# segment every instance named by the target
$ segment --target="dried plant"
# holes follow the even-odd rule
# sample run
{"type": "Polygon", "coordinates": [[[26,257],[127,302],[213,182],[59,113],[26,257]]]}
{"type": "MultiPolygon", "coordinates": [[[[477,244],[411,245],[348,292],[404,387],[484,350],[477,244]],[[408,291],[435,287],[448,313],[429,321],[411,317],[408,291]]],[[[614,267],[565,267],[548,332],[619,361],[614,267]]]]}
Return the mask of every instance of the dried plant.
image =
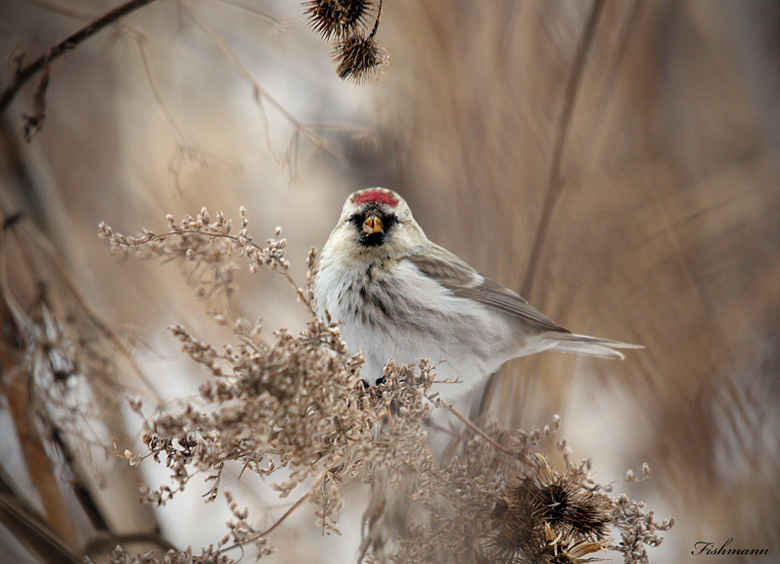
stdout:
{"type": "Polygon", "coordinates": [[[337,68],[337,72],[340,78],[360,83],[374,80],[389,60],[385,48],[376,42],[375,38],[381,17],[382,0],[377,2],[365,0],[312,0],[304,3],[311,27],[326,40],[333,40],[332,56],[337,68]],[[369,29],[366,24],[372,16],[374,20],[373,26],[369,29]]]}
{"type": "MultiPolygon", "coordinates": [[[[152,4],[155,0],[127,0],[51,47],[42,55],[29,64],[24,64],[25,52],[18,53],[15,58],[16,67],[12,81],[0,93],[0,115],[7,109],[24,86],[40,73],[41,77],[33,94],[31,113],[23,114],[23,137],[29,143],[44,126],[47,111],[46,96],[52,72],[52,64],[64,55],[106,28],[112,29],[111,45],[125,40],[136,49],[156,104],[177,139],[177,148],[168,164],[174,187],[181,192],[180,177],[187,164],[202,168],[217,165],[223,166],[231,164],[195,148],[185,138],[160,90],[149,54],[146,35],[126,22],[127,17],[145,6],[152,4]]],[[[270,118],[269,110],[273,108],[292,128],[282,150],[274,146],[270,130],[266,126],[265,139],[267,148],[273,157],[288,175],[291,182],[297,179],[297,164],[302,141],[344,163],[344,157],[334,143],[323,135],[326,125],[302,122],[254,77],[252,73],[229,43],[189,2],[176,2],[177,8],[187,14],[193,23],[201,29],[230,65],[252,89],[252,93],[263,122],[267,126],[270,118]]],[[[332,16],[313,5],[306,11],[322,25],[328,21],[337,26],[339,38],[362,38],[361,46],[351,48],[344,53],[344,60],[350,63],[340,65],[340,76],[361,82],[372,77],[388,61],[383,49],[374,40],[381,11],[381,1],[337,1],[338,13],[332,16]],[[376,20],[370,34],[367,27],[372,16],[376,20]]],[[[279,23],[257,10],[249,9],[250,13],[262,17],[281,28],[279,23]]],[[[346,128],[358,135],[367,135],[359,128],[346,128]]],[[[83,16],[79,11],[65,11],[70,15],[83,16]]],[[[235,6],[244,9],[248,6],[235,6]]]]}
{"type": "MultiPolygon", "coordinates": [[[[88,306],[67,269],[57,257],[54,247],[20,212],[6,217],[0,236],[0,313],[3,329],[0,350],[0,410],[7,411],[12,423],[6,431],[18,438],[21,454],[29,472],[30,482],[39,495],[44,510],[42,514],[9,463],[0,465],[0,522],[44,561],[63,561],[64,555],[75,559],[78,545],[76,516],[86,517],[91,527],[105,536],[118,537],[106,499],[118,505],[135,501],[141,478],[137,471],[116,460],[114,445],[131,445],[130,434],[118,414],[128,390],[158,399],[154,390],[130,360],[123,342],[88,306]],[[67,503],[74,496],[77,503],[67,503]]],[[[152,510],[135,504],[123,510],[123,519],[137,534],[159,547],[153,533],[156,523],[152,510]]]]}
{"type": "Polygon", "coordinates": [[[355,35],[337,41],[333,50],[333,58],[337,65],[337,73],[341,79],[350,79],[358,83],[373,80],[387,61],[387,55],[385,49],[374,41],[373,33],[367,37],[355,35]]]}
{"type": "Polygon", "coordinates": [[[305,8],[304,13],[309,18],[311,27],[325,39],[328,40],[334,37],[343,37],[353,35],[365,30],[371,18],[378,20],[378,13],[381,9],[381,3],[370,0],[311,0],[304,3],[305,8]]]}
{"type": "MultiPolygon", "coordinates": [[[[491,425],[481,430],[432,392],[436,368],[423,360],[416,365],[387,364],[383,382],[368,388],[360,381],[361,354],[350,354],[341,339],[337,322],[312,318],[300,335],[279,328],[268,341],[262,337],[262,321],[250,323],[213,307],[211,314],[216,322],[232,329],[237,342],[217,348],[181,326],[171,328],[187,356],[210,373],[211,379],[199,388],[199,398],[146,417],[141,401],[132,401],[132,408],[144,418],[143,440],[147,453],[125,455],[134,466],[149,458],[169,468],[171,483],[142,491],[146,502],[161,505],[183,490],[194,475],[204,472],[212,485],[206,499],[216,499],[223,471],[229,464],[271,479],[281,498],[306,487],[282,517],[264,531],[253,527],[246,511],[240,510],[227,493],[234,519],[225,537],[196,557],[191,551],[174,551],[163,557],[166,562],[231,562],[228,555],[233,548],[254,543],[258,558],[270,552],[269,535],[295,510],[309,500],[323,532],[337,531],[345,486],[358,482],[368,484],[372,495],[365,513],[361,559],[368,561],[518,563],[589,562],[592,554],[608,548],[625,553],[625,563],[648,561],[644,547],[661,542],[656,532],[668,529],[671,522],[655,523],[642,512],[642,505],[624,498],[610,499],[605,488],[589,480],[589,463],[571,464],[564,441],[559,442],[566,469],[556,472],[535,448],[558,430],[560,418],[542,430],[510,430],[491,425]],[[452,412],[467,425],[454,433],[455,455],[435,455],[428,444],[428,434],[436,431],[433,415],[452,412]],[[623,543],[612,546],[607,535],[614,526],[622,531],[623,543]],[[286,468],[283,479],[274,473],[286,468]]],[[[138,258],[177,259],[199,296],[230,295],[237,258],[245,260],[253,272],[261,267],[279,271],[291,282],[299,298],[312,315],[310,288],[299,288],[291,278],[280,229],[260,247],[249,236],[247,214],[241,209],[241,228],[233,235],[230,222],[220,213],[213,221],[205,208],[195,217],[187,217],[178,224],[169,215],[167,233],[144,231],[136,237],[121,236],[102,223],[99,232],[115,253],[138,258]]],[[[109,562],[162,562],[116,550],[109,562]]],[[[314,250],[308,260],[310,282],[317,266],[314,250]]]]}
{"type": "Polygon", "coordinates": [[[34,115],[25,117],[24,137],[29,142],[34,134],[42,127],[45,116],[45,96],[51,71],[50,64],[61,56],[74,48],[107,26],[112,24],[138,9],[149,4],[155,0],[128,0],[51,48],[33,62],[22,66],[22,57],[17,58],[18,65],[13,82],[0,93],[0,114],[6,109],[23,85],[41,71],[44,75],[34,95],[34,115]]]}

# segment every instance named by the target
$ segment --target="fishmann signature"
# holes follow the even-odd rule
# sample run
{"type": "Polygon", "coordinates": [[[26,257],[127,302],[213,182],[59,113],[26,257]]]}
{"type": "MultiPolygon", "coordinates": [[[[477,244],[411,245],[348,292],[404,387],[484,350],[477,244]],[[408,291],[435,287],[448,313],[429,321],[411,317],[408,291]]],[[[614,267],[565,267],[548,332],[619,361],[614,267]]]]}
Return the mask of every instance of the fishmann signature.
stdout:
{"type": "Polygon", "coordinates": [[[763,548],[730,548],[728,546],[734,541],[733,537],[725,541],[722,545],[718,546],[714,542],[701,541],[694,543],[694,550],[690,552],[693,555],[767,555],[770,550],[763,548]]]}

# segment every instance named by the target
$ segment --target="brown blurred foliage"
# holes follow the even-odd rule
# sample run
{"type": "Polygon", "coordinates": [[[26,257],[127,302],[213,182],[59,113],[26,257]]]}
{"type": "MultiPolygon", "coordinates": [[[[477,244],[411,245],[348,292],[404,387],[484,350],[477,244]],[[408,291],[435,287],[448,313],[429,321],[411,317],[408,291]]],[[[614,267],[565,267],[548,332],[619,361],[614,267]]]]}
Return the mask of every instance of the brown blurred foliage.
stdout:
{"type": "Polygon", "coordinates": [[[546,354],[511,363],[491,386],[481,408],[523,424],[563,405],[574,379],[586,376],[595,396],[617,388],[628,394],[627,419],[617,420],[623,434],[641,436],[624,460],[649,460],[661,488],[676,493],[667,498],[685,532],[674,531],[686,541],[736,538],[743,546],[779,546],[780,351],[777,334],[780,243],[779,137],[780,129],[778,8],[770,2],[686,2],[511,2],[491,4],[493,10],[477,10],[467,3],[443,11],[436,2],[408,3],[401,19],[416,23],[407,48],[420,70],[403,92],[412,111],[404,125],[402,190],[409,192],[411,206],[432,216],[433,236],[502,283],[525,292],[525,297],[563,325],[578,331],[640,343],[647,349],[619,365],[546,354]]]}
{"type": "MultiPolygon", "coordinates": [[[[383,184],[402,193],[429,236],[498,281],[517,290],[553,319],[576,331],[645,345],[620,364],[546,354],[510,363],[474,400],[472,414],[525,426],[544,423],[554,411],[563,415],[564,432],[591,434],[593,447],[580,452],[611,472],[650,462],[653,478],[639,485],[669,507],[678,525],[668,534],[665,561],[686,562],[695,542],[735,539],[734,546],[780,550],[780,89],[780,6],[769,0],[543,1],[447,2],[429,0],[385,2],[378,36],[392,57],[382,83],[358,87],[339,82],[324,45],[306,26],[297,2],[159,2],[82,44],[51,67],[43,127],[28,145],[21,139],[22,115],[33,111],[37,80],[26,87],[2,118],[1,204],[5,218],[22,209],[28,236],[15,240],[5,230],[0,241],[4,254],[45,237],[63,269],[14,268],[14,292],[36,303],[36,280],[79,287],[98,317],[121,335],[137,332],[163,357],[176,349],[160,330],[170,323],[196,324],[202,307],[189,298],[174,270],[110,260],[94,234],[101,219],[126,232],[161,224],[164,213],[194,213],[203,206],[228,212],[246,204],[262,239],[282,224],[302,275],[307,247],[323,243],[347,193],[364,185],[383,184]]],[[[1,5],[3,86],[13,77],[16,54],[34,57],[103,12],[104,2],[7,1],[1,5]]],[[[264,315],[268,327],[302,324],[287,288],[270,279],[245,279],[235,306],[249,317],[264,315]]],[[[9,371],[17,359],[3,365],[3,392],[9,394],[9,371]]],[[[50,294],[82,307],[71,290],[50,294]]],[[[18,346],[18,337],[4,333],[6,351],[18,346]]],[[[18,463],[9,472],[26,474],[18,463]]]]}

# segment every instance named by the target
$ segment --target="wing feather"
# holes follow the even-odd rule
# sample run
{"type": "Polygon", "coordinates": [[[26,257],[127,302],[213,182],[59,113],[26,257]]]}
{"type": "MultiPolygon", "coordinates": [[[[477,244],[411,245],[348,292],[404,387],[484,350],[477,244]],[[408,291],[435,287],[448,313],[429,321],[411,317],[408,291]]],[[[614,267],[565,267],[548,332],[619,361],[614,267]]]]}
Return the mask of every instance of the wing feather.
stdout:
{"type": "Polygon", "coordinates": [[[472,300],[517,319],[542,331],[555,331],[569,333],[569,331],[557,325],[532,306],[528,304],[526,300],[516,293],[483,276],[472,267],[452,253],[437,245],[433,244],[423,252],[411,255],[407,257],[421,272],[451,291],[455,296],[472,300]]]}

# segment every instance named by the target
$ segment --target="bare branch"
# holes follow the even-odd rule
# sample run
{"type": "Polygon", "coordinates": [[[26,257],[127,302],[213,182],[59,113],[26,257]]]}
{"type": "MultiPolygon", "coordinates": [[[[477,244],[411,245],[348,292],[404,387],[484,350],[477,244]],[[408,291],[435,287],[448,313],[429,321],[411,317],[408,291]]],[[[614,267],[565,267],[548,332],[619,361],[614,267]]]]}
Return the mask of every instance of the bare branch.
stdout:
{"type": "Polygon", "coordinates": [[[104,28],[132,12],[156,0],[130,0],[111,11],[78,31],[48,50],[48,52],[40,57],[32,63],[20,69],[16,74],[14,81],[0,94],[0,115],[4,112],[21,88],[25,84],[34,76],[45,69],[55,60],[104,28]]]}

